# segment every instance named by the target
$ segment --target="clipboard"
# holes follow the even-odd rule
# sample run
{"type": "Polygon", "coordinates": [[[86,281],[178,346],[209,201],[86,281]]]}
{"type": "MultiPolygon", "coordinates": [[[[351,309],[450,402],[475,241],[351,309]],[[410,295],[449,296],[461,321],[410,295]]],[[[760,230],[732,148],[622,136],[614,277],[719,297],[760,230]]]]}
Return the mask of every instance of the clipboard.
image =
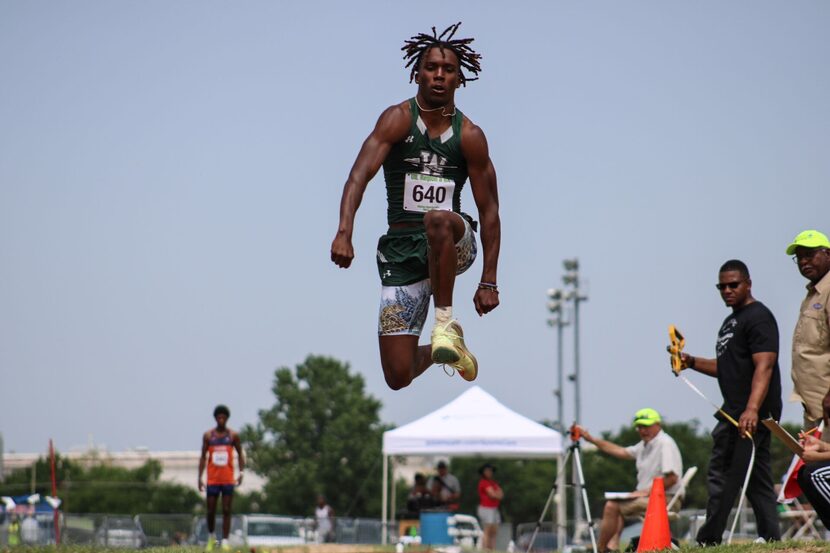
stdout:
{"type": "Polygon", "coordinates": [[[632,499],[635,497],[632,492],[604,492],[604,498],[608,500],[608,499],[615,500],[623,500],[632,499]]]}
{"type": "Polygon", "coordinates": [[[802,458],[804,451],[803,446],[785,429],[781,426],[772,417],[761,421],[770,432],[783,442],[785,446],[795,454],[802,458]]]}

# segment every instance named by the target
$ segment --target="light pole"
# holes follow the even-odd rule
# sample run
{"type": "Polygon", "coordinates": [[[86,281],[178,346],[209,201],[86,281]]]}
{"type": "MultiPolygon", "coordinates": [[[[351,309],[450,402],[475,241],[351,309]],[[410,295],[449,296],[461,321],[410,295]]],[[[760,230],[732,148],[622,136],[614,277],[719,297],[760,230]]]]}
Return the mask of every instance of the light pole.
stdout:
{"type": "MultiPolygon", "coordinates": [[[[562,279],[565,286],[569,288],[564,298],[573,302],[574,363],[574,373],[568,377],[574,382],[575,406],[575,422],[581,425],[581,397],[579,323],[579,306],[581,302],[587,301],[588,297],[580,291],[579,264],[578,258],[563,260],[563,266],[566,272],[562,279]]],[[[582,507],[578,476],[573,470],[573,479],[574,489],[578,491],[574,495],[574,518],[575,522],[574,535],[574,541],[579,544],[582,530],[582,507]]]]}
{"type": "Polygon", "coordinates": [[[563,304],[565,297],[563,290],[559,289],[549,289],[547,293],[549,300],[547,306],[551,316],[547,321],[549,326],[556,327],[557,331],[557,387],[554,391],[557,401],[557,411],[556,430],[564,434],[565,430],[563,393],[564,389],[563,346],[563,328],[569,324],[565,319],[563,311],[563,304]]]}
{"type": "MultiPolygon", "coordinates": [[[[547,295],[549,300],[547,306],[551,316],[547,321],[549,326],[556,327],[557,331],[557,389],[553,392],[557,399],[557,411],[556,430],[562,433],[564,444],[566,432],[565,430],[563,394],[564,390],[563,345],[563,328],[569,324],[564,317],[563,303],[566,298],[562,289],[549,289],[547,295]]],[[[562,466],[565,457],[563,452],[558,458],[557,489],[558,490],[556,523],[557,529],[557,541],[561,549],[566,542],[567,527],[566,523],[567,517],[566,500],[567,496],[565,482],[565,473],[562,466]]]]}
{"type": "Polygon", "coordinates": [[[574,372],[570,379],[574,382],[575,388],[575,418],[577,422],[581,422],[580,360],[579,321],[579,307],[581,302],[587,301],[588,297],[580,289],[579,262],[577,258],[563,260],[563,263],[566,273],[562,278],[564,285],[570,287],[566,294],[565,298],[573,302],[574,346],[574,372]]]}

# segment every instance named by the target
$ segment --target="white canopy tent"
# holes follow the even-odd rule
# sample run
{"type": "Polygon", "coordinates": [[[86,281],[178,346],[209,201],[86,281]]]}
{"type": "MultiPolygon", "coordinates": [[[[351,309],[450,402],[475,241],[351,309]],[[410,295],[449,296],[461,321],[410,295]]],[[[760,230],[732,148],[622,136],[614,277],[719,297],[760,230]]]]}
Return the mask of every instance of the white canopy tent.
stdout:
{"type": "Polygon", "coordinates": [[[559,457],[563,451],[561,434],[543,425],[537,423],[507,408],[478,386],[474,386],[449,403],[427,415],[407,425],[385,432],[383,436],[383,487],[382,498],[383,542],[386,543],[386,525],[388,518],[389,456],[425,455],[474,456],[552,459],[559,457]]]}

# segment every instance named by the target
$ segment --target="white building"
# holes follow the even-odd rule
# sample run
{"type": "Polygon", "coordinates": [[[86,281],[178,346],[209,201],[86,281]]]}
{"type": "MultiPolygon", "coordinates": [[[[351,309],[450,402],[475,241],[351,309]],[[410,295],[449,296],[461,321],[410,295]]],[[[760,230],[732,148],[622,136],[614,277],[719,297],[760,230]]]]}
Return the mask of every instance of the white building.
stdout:
{"type": "MultiPolygon", "coordinates": [[[[197,478],[200,450],[182,451],[164,451],[154,452],[142,447],[120,452],[110,452],[104,449],[90,448],[82,451],[60,452],[61,456],[86,467],[102,464],[129,469],[136,469],[152,459],[160,462],[162,469],[160,480],[179,484],[198,489],[197,478]]],[[[2,470],[2,478],[16,470],[31,467],[40,457],[44,457],[46,453],[3,453],[2,470]]],[[[243,493],[263,490],[265,479],[246,469],[242,483],[237,490],[243,493]]],[[[39,481],[48,479],[49,475],[37,475],[39,481]]]]}

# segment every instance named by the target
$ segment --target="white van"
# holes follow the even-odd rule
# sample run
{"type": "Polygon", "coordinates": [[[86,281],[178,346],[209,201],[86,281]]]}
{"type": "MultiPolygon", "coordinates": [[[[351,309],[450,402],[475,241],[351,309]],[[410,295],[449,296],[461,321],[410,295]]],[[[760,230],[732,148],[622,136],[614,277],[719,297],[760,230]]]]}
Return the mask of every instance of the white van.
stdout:
{"type": "Polygon", "coordinates": [[[231,546],[240,546],[248,548],[254,548],[304,544],[305,541],[300,532],[300,521],[294,518],[269,515],[241,515],[241,526],[231,531],[229,538],[231,546]]]}

